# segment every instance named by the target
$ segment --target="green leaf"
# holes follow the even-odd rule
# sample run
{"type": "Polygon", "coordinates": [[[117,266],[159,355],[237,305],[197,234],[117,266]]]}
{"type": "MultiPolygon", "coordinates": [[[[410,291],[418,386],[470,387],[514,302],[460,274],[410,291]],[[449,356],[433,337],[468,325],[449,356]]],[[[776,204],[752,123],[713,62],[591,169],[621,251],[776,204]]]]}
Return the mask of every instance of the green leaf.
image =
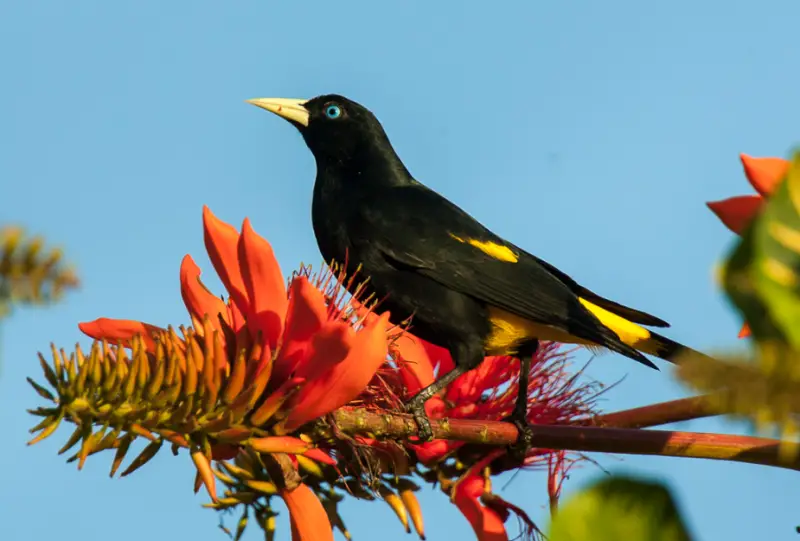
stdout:
{"type": "Polygon", "coordinates": [[[726,292],[736,307],[741,311],[751,328],[754,338],[759,342],[786,342],[794,349],[800,351],[800,152],[796,152],[786,177],[770,197],[763,209],[748,227],[725,265],[724,284],[726,292]]]}
{"type": "MultiPolygon", "coordinates": [[[[798,375],[800,364],[800,354],[785,345],[777,348],[766,348],[773,359],[764,361],[765,350],[760,351],[761,361],[755,365],[749,357],[729,355],[715,355],[713,359],[690,353],[682,356],[677,363],[676,376],[695,390],[708,394],[716,411],[743,418],[751,422],[756,432],[764,433],[770,430],[786,440],[794,439],[800,430],[800,379],[798,375]]],[[[782,441],[780,448],[783,460],[789,463],[795,463],[800,452],[800,446],[792,441],[782,441]]]]}
{"type": "Polygon", "coordinates": [[[548,534],[549,541],[690,541],[690,537],[669,490],[661,484],[623,476],[614,476],[602,480],[573,496],[558,511],[548,534]]]}

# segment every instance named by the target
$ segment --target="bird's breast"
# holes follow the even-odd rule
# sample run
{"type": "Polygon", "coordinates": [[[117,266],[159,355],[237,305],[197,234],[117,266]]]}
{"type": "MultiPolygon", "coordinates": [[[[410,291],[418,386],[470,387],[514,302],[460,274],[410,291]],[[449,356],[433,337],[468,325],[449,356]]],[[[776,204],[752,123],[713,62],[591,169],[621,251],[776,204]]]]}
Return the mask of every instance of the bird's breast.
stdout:
{"type": "Polygon", "coordinates": [[[332,260],[343,262],[350,248],[350,243],[347,229],[348,219],[348,203],[343,194],[322,182],[318,179],[315,188],[312,203],[312,224],[319,250],[327,263],[332,260]]]}

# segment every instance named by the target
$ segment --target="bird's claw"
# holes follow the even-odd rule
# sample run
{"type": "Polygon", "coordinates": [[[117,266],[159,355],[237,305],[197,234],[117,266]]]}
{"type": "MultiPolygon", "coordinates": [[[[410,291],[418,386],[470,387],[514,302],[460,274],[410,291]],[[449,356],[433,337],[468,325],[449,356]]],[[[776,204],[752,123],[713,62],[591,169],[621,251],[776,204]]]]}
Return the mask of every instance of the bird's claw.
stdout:
{"type": "Polygon", "coordinates": [[[516,461],[523,462],[528,452],[531,448],[533,444],[534,432],[531,426],[525,418],[513,413],[512,415],[504,419],[504,421],[512,423],[518,428],[518,437],[516,442],[508,446],[508,452],[510,457],[516,461]]]}
{"type": "Polygon", "coordinates": [[[412,414],[418,427],[418,436],[421,442],[427,442],[433,440],[433,433],[430,421],[425,411],[424,402],[418,403],[413,400],[406,405],[407,411],[412,414]]]}

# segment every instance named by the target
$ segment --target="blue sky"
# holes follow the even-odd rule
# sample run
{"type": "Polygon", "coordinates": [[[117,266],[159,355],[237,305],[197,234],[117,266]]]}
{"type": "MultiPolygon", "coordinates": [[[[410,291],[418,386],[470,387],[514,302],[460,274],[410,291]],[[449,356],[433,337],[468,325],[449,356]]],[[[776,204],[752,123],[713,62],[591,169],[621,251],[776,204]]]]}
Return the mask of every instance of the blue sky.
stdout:
{"type": "MultiPolygon", "coordinates": [[[[110,455],[93,457],[81,473],[54,454],[69,434],[63,430],[42,445],[24,447],[33,421],[23,410],[38,403],[23,377],[39,374],[35,354],[53,342],[68,348],[81,338],[75,323],[101,316],[143,319],[161,325],[186,321],[178,289],[178,265],[185,252],[194,254],[214,291],[221,291],[202,248],[201,206],[206,203],[222,218],[237,224],[246,216],[273,245],[285,273],[319,258],[310,223],[310,196],[315,172],[313,160],[298,134],[284,122],[243,102],[254,96],[310,97],[330,91],[345,94],[375,111],[411,172],[504,236],[555,264],[595,291],[671,321],[670,336],[703,350],[737,348],[738,322],[712,280],[712,267],[734,240],[703,202],[749,191],[737,153],[785,156],[798,141],[796,25],[800,4],[786,0],[646,3],[631,0],[552,2],[461,3],[340,1],[268,2],[42,0],[0,3],[0,183],[0,222],[19,222],[65,248],[85,280],[82,290],[52,310],[20,310],[2,325],[0,392],[4,433],[0,461],[4,466],[0,506],[0,539],[85,539],[224,539],[213,512],[200,508],[206,497],[191,495],[193,472],[188,459],[164,453],[130,478],[109,480],[110,455]]],[[[644,473],[668,481],[699,540],[795,539],[800,491],[795,473],[756,466],[678,459],[595,455],[606,469],[644,473]]],[[[668,367],[658,373],[608,353],[594,361],[590,373],[607,384],[626,378],[601,404],[608,410],[685,396],[668,367]]],[[[408,539],[386,505],[353,503],[343,512],[355,539],[408,539]]],[[[422,495],[429,540],[470,538],[470,526],[439,492],[422,495]]],[[[544,475],[525,472],[500,493],[546,521],[544,475]]],[[[743,432],[744,424],[715,421],[683,422],[679,430],[743,432]]],[[[568,492],[600,472],[588,465],[570,478],[568,492]]],[[[245,539],[260,538],[256,528],[245,539]]]]}

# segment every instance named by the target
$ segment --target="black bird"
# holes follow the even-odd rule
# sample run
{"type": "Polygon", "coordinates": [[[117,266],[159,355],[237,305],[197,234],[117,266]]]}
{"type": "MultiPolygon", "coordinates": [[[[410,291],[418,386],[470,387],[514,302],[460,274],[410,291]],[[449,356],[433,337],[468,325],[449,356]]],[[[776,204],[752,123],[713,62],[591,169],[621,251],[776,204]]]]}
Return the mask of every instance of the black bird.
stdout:
{"type": "Polygon", "coordinates": [[[330,94],[307,100],[276,98],[253,99],[248,102],[285,118],[299,130],[316,160],[317,171],[312,208],[313,227],[320,251],[327,263],[348,261],[348,275],[359,267],[395,324],[412,316],[413,334],[449,350],[457,367],[411,398],[406,406],[415,416],[422,439],[430,439],[432,434],[423,403],[462,374],[478,366],[486,355],[512,355],[520,359],[521,369],[516,407],[510,418],[521,431],[515,450],[526,449],[532,435],[526,420],[528,375],[531,358],[541,339],[609,349],[656,369],[641,351],[669,361],[688,348],[643,327],[669,327],[663,320],[604,298],[588,290],[555,267],[491,232],[459,207],[417,181],[396,154],[381,124],[367,108],[342,96],[330,94]]]}

